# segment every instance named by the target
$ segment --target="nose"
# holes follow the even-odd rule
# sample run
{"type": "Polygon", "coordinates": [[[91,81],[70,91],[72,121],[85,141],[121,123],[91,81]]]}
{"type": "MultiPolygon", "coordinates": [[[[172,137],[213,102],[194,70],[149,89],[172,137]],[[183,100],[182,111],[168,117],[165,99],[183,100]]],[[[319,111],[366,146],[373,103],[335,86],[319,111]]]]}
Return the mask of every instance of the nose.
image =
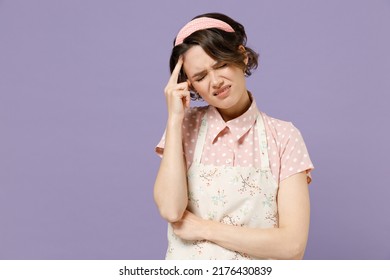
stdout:
{"type": "Polygon", "coordinates": [[[209,74],[211,79],[211,83],[213,88],[217,88],[221,87],[223,83],[223,79],[214,71],[210,71],[209,74]]]}

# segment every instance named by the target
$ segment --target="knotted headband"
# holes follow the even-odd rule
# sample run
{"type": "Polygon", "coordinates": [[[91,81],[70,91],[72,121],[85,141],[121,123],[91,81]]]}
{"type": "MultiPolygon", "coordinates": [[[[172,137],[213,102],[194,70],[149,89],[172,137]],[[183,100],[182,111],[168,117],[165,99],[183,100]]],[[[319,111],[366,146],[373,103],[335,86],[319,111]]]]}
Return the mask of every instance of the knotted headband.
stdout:
{"type": "Polygon", "coordinates": [[[183,43],[184,39],[186,38],[196,31],[205,29],[214,28],[220,29],[227,32],[234,32],[234,30],[230,25],[225,22],[221,20],[216,19],[207,17],[200,17],[202,18],[197,18],[193,20],[188,23],[181,29],[176,37],[175,43],[175,47],[176,46],[182,43],[183,43]]]}

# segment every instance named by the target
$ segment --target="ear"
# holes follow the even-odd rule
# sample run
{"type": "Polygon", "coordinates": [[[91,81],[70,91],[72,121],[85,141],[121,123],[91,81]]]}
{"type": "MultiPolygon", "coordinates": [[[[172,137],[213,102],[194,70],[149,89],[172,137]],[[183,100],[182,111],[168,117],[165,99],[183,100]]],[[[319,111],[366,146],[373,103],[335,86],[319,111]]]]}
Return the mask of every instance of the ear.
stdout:
{"type": "Polygon", "coordinates": [[[245,65],[249,64],[248,63],[249,58],[248,57],[246,53],[246,48],[242,45],[241,44],[238,48],[239,50],[244,56],[245,57],[244,60],[245,65]]]}

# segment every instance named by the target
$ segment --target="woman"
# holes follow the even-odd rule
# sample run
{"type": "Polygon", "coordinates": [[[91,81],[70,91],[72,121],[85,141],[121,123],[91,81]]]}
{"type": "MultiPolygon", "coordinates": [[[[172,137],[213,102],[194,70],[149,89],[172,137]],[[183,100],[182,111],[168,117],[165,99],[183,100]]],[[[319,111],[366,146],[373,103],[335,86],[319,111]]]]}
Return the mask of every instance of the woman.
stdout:
{"type": "Polygon", "coordinates": [[[167,259],[301,259],[304,254],[308,236],[310,209],[308,187],[312,165],[303,140],[298,130],[290,123],[275,119],[258,110],[253,95],[246,89],[246,78],[258,64],[258,55],[246,45],[246,34],[242,25],[223,14],[212,13],[198,16],[182,28],[176,37],[170,60],[171,76],[165,89],[168,112],[166,131],[156,150],[162,157],[154,188],[154,197],[161,215],[169,222],[167,259]],[[202,98],[209,106],[190,108],[190,98],[202,98]]]}

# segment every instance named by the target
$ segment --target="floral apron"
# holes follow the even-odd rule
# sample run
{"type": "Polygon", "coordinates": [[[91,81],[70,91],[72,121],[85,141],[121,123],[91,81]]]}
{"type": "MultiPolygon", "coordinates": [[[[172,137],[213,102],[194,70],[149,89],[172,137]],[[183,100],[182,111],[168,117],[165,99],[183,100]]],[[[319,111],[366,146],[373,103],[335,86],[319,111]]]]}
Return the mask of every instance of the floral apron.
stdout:
{"type": "MultiPolygon", "coordinates": [[[[263,120],[260,113],[256,121],[260,151],[261,168],[205,165],[200,162],[207,132],[207,126],[206,114],[202,119],[194,155],[194,160],[188,172],[188,210],[201,218],[217,221],[226,224],[236,226],[244,226],[254,228],[270,228],[278,226],[277,205],[276,201],[278,186],[271,173],[268,155],[267,139],[263,120]]],[[[187,241],[175,236],[171,224],[168,224],[168,246],[166,259],[253,259],[249,255],[239,252],[232,251],[208,241],[187,241]]]]}

